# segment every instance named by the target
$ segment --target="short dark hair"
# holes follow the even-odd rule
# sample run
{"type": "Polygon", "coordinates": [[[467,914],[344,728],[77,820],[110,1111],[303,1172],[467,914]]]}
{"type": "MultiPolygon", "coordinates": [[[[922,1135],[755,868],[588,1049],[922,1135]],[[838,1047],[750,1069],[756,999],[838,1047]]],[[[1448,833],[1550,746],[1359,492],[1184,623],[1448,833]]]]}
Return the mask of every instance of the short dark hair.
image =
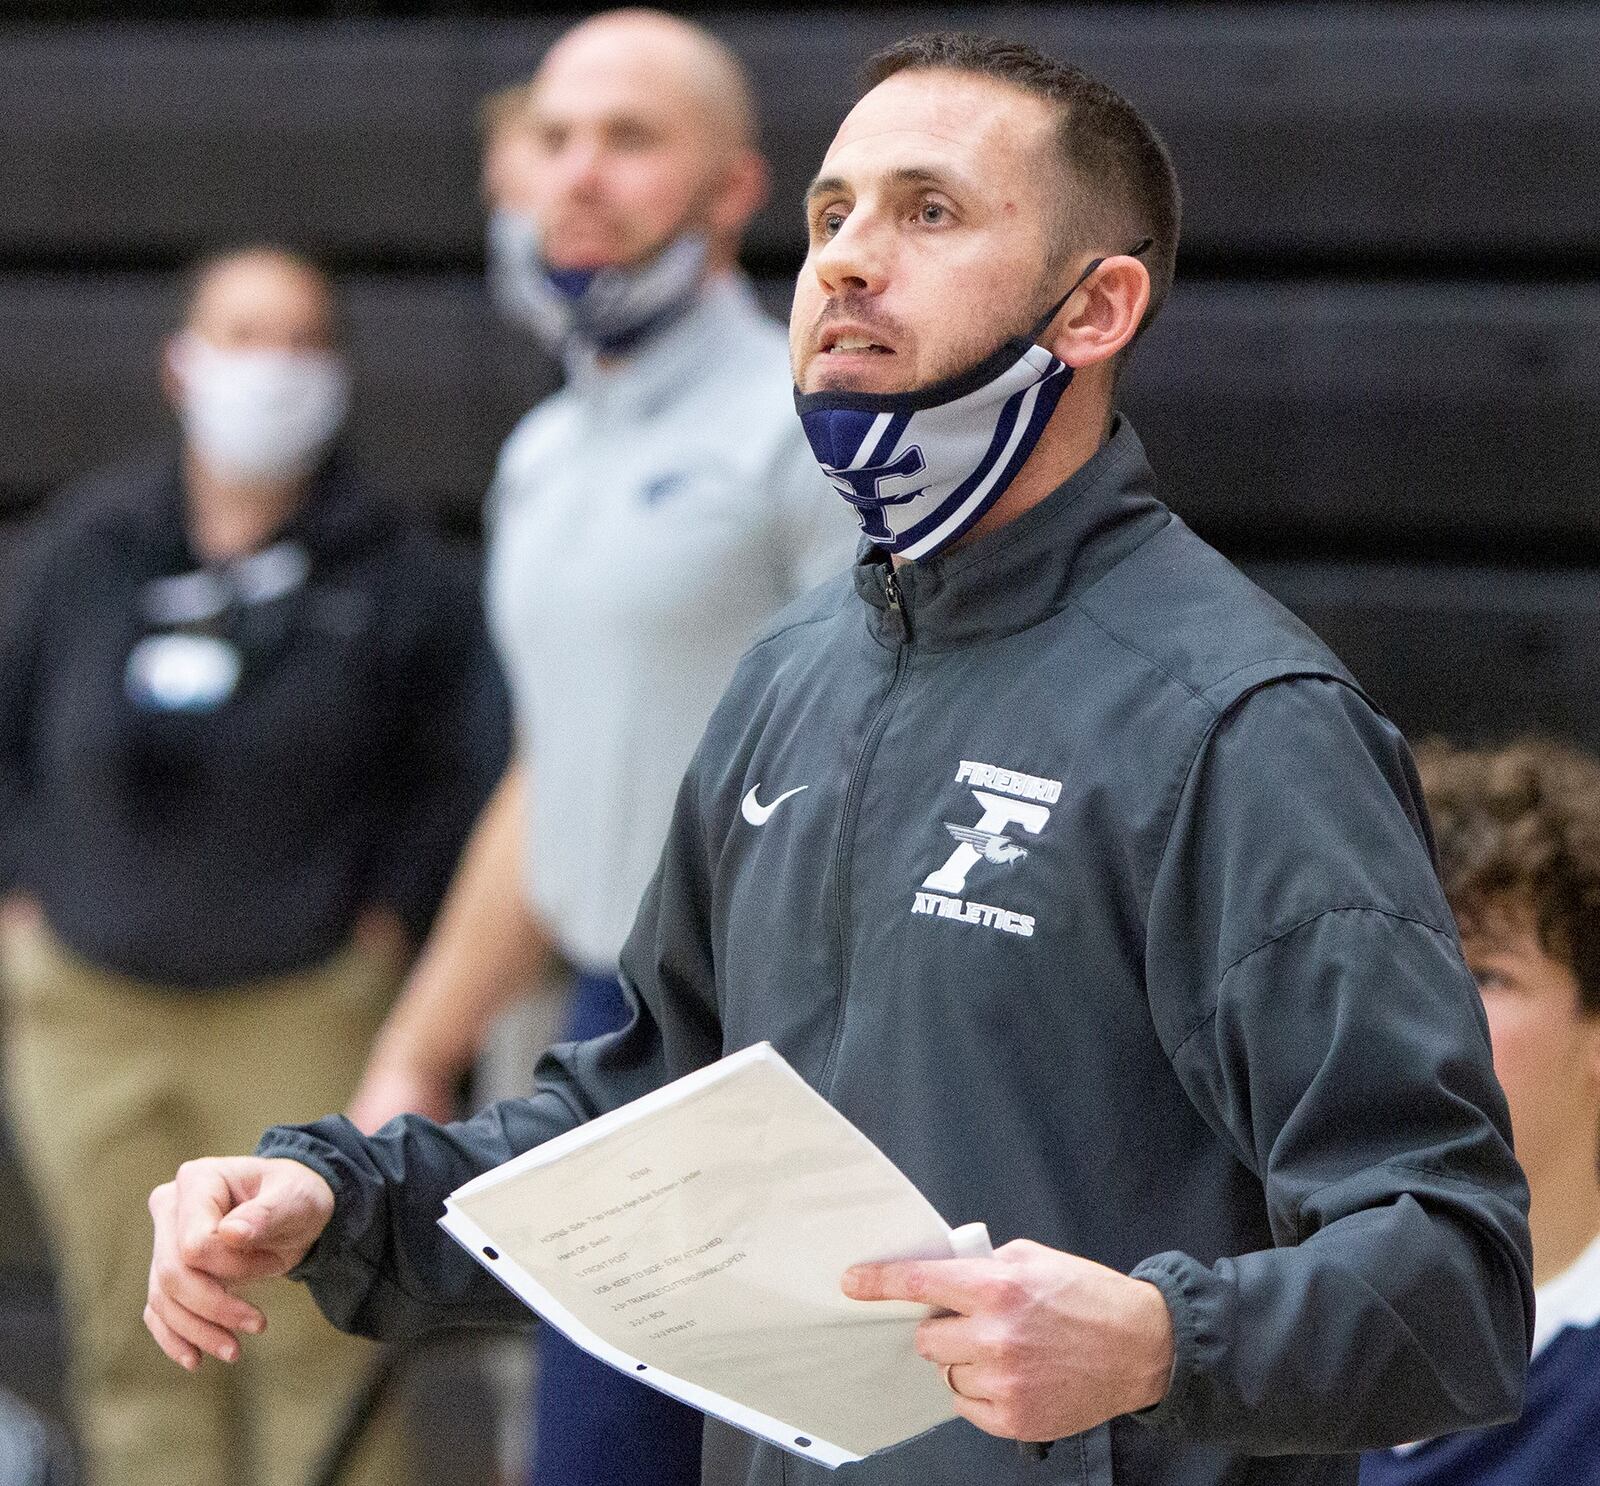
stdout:
{"type": "Polygon", "coordinates": [[[1600,762],[1570,746],[1529,737],[1500,748],[1462,749],[1434,739],[1417,750],[1418,767],[1435,830],[1442,880],[1451,907],[1464,933],[1493,930],[1509,911],[1530,913],[1543,951],[1570,970],[1578,987],[1580,1008],[1586,1015],[1600,1015],[1600,762]]]}
{"type": "Polygon", "coordinates": [[[1123,253],[1145,237],[1152,241],[1141,257],[1150,272],[1151,294],[1140,332],[1153,321],[1171,289],[1181,220],[1181,197],[1170,157],[1158,134],[1136,108],[1113,89],[1078,68],[1049,57],[1031,45],[965,32],[934,32],[900,40],[870,57],[863,70],[864,92],[902,71],[940,69],[994,78],[1054,104],[1058,111],[1057,143],[1068,188],[1059,213],[1061,228],[1052,263],[1084,250],[1123,253]]]}

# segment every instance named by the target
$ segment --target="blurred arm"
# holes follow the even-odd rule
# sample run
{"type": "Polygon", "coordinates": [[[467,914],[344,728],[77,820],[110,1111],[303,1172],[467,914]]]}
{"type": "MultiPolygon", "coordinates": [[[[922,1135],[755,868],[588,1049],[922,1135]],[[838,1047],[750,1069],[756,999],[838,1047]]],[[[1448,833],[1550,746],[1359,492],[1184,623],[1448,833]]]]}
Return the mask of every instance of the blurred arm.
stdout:
{"type": "Polygon", "coordinates": [[[402,1112],[419,1112],[441,1121],[450,1117],[454,1085],[477,1057],[497,1016],[536,979],[551,953],[550,941],[525,904],[521,883],[527,783],[522,765],[511,764],[478,817],[437,920],[402,993],[378,1037],[350,1111],[351,1121],[368,1133],[402,1112]]]}
{"type": "Polygon", "coordinates": [[[433,544],[415,543],[405,577],[414,591],[408,607],[396,604],[398,637],[389,675],[399,698],[399,727],[383,767],[388,799],[388,816],[375,847],[367,890],[368,919],[380,915],[405,932],[400,946],[406,951],[426,939],[450,883],[469,831],[506,767],[509,748],[508,702],[484,621],[475,567],[433,544]]]}
{"type": "Polygon", "coordinates": [[[266,1132],[257,1153],[265,1157],[291,1157],[321,1175],[334,1195],[333,1215],[294,1275],[306,1282],[323,1313],[340,1328],[371,1337],[400,1338],[437,1325],[523,1320],[527,1312],[508,1290],[437,1225],[442,1204],[452,1189],[514,1156],[718,1058],[723,1050],[709,920],[709,862],[693,777],[684,784],[663,855],[620,961],[630,1020],[621,1031],[585,1042],[562,1044],[544,1057],[533,1097],[503,1100],[463,1123],[443,1125],[409,1114],[366,1136],[341,1116],[266,1132]]]}

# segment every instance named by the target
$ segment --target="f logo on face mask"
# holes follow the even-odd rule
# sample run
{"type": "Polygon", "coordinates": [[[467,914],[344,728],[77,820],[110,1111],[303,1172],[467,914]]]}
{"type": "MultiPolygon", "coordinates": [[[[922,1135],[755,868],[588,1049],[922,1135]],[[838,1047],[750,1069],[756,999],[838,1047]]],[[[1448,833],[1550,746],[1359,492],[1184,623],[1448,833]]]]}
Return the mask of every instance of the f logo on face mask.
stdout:
{"type": "Polygon", "coordinates": [[[839,468],[823,465],[824,472],[843,496],[860,514],[864,534],[871,541],[888,541],[892,534],[883,514],[883,508],[912,502],[924,493],[921,487],[900,494],[884,495],[879,487],[886,481],[892,479],[911,479],[923,473],[926,467],[920,447],[913,445],[906,448],[892,463],[858,468],[839,468]]]}
{"type": "Polygon", "coordinates": [[[1001,866],[1022,859],[1028,853],[1006,834],[1007,826],[1017,825],[1032,836],[1042,832],[1052,812],[1043,805],[997,795],[984,790],[972,790],[973,795],[984,810],[975,827],[967,828],[946,822],[946,828],[960,843],[943,865],[924,879],[923,888],[959,896],[964,891],[967,874],[982,860],[1001,866]]]}

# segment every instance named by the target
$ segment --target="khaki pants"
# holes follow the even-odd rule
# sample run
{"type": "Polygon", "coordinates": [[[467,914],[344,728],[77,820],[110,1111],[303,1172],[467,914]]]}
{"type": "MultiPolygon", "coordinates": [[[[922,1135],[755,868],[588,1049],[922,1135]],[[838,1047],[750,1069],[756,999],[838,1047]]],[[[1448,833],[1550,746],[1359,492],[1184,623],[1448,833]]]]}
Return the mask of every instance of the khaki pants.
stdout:
{"type": "MultiPolygon", "coordinates": [[[[36,917],[0,916],[0,984],[7,989],[6,1081],[15,1137],[51,1231],[69,1342],[75,1407],[93,1486],[304,1486],[372,1358],[371,1344],[341,1335],[320,1317],[302,1285],[274,1280],[250,1291],[270,1323],[262,1336],[243,1338],[241,1361],[230,1367],[207,1358],[192,1376],[164,1357],[142,1324],[152,1240],[147,1195],[190,1156],[248,1153],[268,1125],[309,1120],[344,1106],[396,985],[398,967],[355,947],[311,971],[206,995],[165,990],[99,970],[66,950],[36,917]]],[[[348,1481],[389,1485],[405,1480],[403,1440],[394,1424],[372,1430],[348,1481]]]]}

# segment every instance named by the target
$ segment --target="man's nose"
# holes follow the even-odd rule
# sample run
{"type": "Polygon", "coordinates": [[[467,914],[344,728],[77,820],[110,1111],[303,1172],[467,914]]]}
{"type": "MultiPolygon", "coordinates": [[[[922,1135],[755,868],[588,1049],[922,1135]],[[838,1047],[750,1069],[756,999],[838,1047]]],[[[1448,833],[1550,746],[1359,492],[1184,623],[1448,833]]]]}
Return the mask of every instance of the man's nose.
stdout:
{"type": "Polygon", "coordinates": [[[572,194],[581,194],[593,189],[603,177],[605,170],[605,150],[599,142],[594,140],[575,139],[567,141],[551,163],[554,181],[559,190],[572,194]]]}
{"type": "Polygon", "coordinates": [[[853,290],[873,294],[881,293],[888,281],[891,249],[883,228],[859,212],[848,215],[833,237],[825,241],[815,253],[813,264],[820,283],[830,296],[853,290]]]}

